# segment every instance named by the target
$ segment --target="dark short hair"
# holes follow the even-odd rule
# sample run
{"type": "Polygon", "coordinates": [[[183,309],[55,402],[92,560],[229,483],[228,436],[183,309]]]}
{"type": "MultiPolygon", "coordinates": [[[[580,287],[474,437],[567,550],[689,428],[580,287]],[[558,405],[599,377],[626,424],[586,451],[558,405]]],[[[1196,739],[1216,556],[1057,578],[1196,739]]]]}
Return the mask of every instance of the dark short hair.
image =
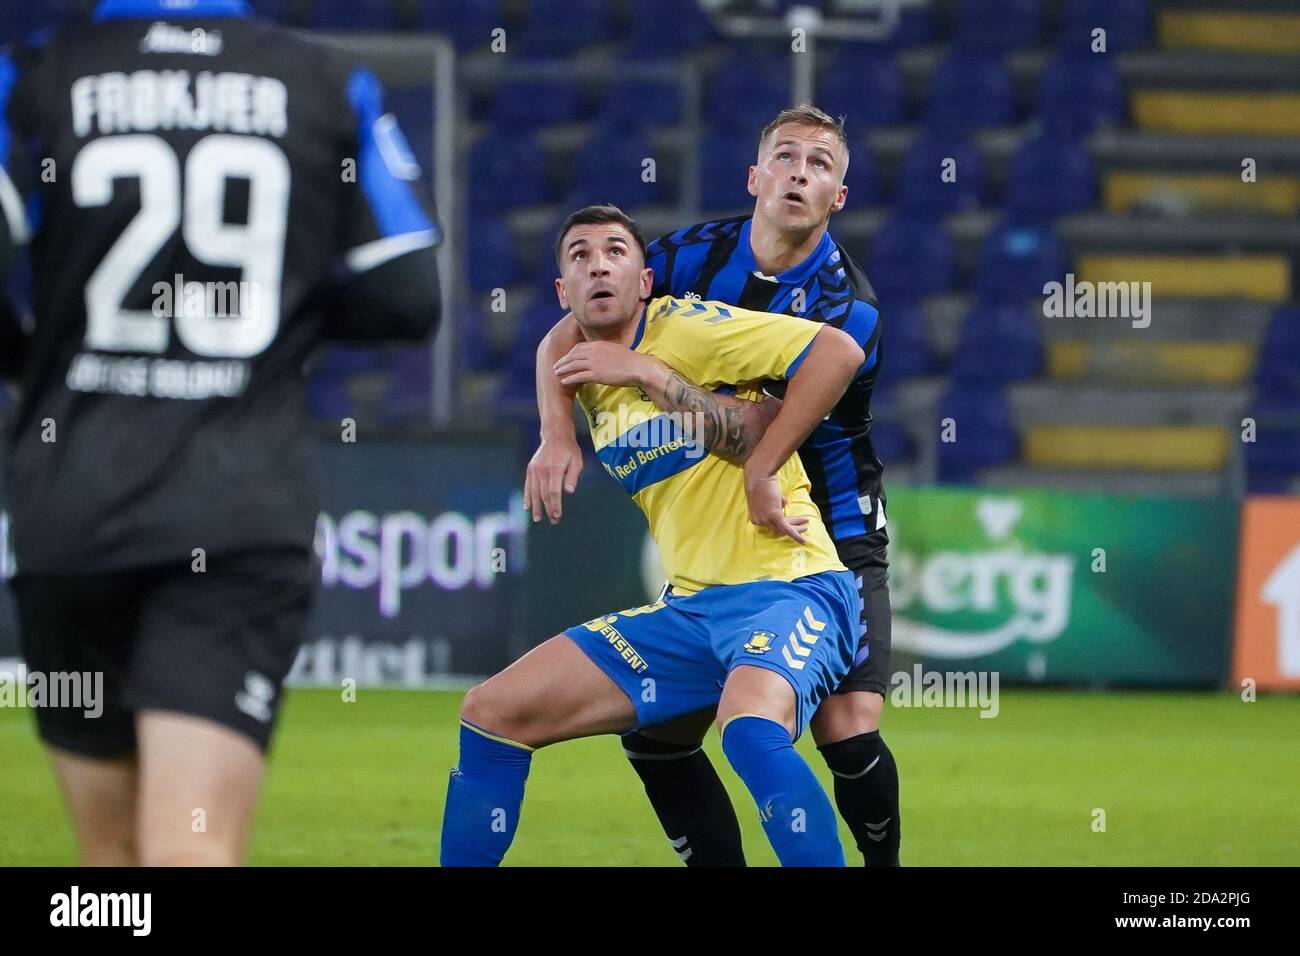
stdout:
{"type": "Polygon", "coordinates": [[[625,228],[635,241],[643,255],[643,263],[648,257],[646,244],[635,221],[614,204],[598,204],[588,206],[571,213],[564,221],[556,238],[554,251],[557,265],[563,267],[563,243],[567,234],[573,226],[608,223],[616,223],[625,228]]]}

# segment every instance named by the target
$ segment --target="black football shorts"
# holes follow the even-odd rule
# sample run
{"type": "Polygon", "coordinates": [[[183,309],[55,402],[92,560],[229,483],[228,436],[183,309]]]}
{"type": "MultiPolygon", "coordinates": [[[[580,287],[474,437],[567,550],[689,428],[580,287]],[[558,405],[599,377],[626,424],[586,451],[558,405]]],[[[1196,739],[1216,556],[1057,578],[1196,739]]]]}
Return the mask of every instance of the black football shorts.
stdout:
{"type": "Polygon", "coordinates": [[[888,571],[883,549],[874,550],[869,560],[858,563],[850,569],[855,575],[862,603],[862,622],[865,630],[851,669],[833,693],[839,694],[857,691],[870,691],[885,695],[890,680],[891,613],[888,583],[888,571]]]}
{"type": "Polygon", "coordinates": [[[86,756],[117,757],[136,751],[134,712],[151,708],[201,717],[245,735],[265,751],[278,713],[284,681],[305,638],[317,580],[315,556],[308,550],[288,548],[206,556],[206,570],[196,573],[189,564],[74,576],[21,575],[12,582],[18,606],[22,652],[29,672],[102,674],[102,713],[90,717],[84,708],[34,707],[40,737],[51,746],[86,756]]]}

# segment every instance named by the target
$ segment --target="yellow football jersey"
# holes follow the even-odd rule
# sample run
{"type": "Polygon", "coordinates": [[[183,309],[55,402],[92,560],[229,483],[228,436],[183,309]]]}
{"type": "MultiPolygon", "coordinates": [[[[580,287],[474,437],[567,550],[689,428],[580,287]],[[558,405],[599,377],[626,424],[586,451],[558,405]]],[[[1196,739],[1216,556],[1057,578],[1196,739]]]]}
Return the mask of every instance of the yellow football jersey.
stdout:
{"type": "MultiPolygon", "coordinates": [[[[589,422],[596,451],[607,472],[619,482],[644,512],[673,589],[687,594],[709,586],[767,580],[789,580],[843,567],[810,493],[810,481],[796,453],[776,474],[790,515],[810,517],[803,546],[785,536],[755,526],[749,521],[742,467],[711,454],[685,437],[678,415],[662,412],[640,388],[582,385],[576,394],[589,422]]],[[[650,301],[642,314],[632,349],[654,356],[706,390],[735,385],[737,397],[759,400],[763,381],[791,377],[822,325],[802,318],[747,310],[724,304],[664,296],[650,301]]]]}

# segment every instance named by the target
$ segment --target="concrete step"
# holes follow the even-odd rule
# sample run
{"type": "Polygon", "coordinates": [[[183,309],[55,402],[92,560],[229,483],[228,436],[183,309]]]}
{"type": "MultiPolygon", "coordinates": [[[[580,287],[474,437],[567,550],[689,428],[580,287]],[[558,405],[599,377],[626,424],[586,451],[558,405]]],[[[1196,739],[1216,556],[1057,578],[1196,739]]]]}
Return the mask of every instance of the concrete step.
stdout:
{"type": "Polygon", "coordinates": [[[1089,148],[1100,173],[1114,168],[1131,169],[1148,169],[1161,172],[1170,172],[1178,170],[1232,172],[1240,175],[1243,158],[1255,159],[1259,179],[1270,173],[1300,172],[1300,153],[1294,138],[1238,134],[1205,137],[1132,129],[1099,129],[1089,137],[1089,148]]]}
{"type": "Polygon", "coordinates": [[[1150,48],[1119,54],[1116,60],[1116,70],[1127,89],[1142,87],[1223,90],[1271,90],[1300,88],[1300,73],[1297,69],[1300,57],[1290,54],[1261,55],[1211,50],[1167,49],[1150,48]]]}
{"type": "Polygon", "coordinates": [[[1300,222],[1290,219],[1233,215],[1179,216],[1117,215],[1107,212],[1089,211],[1061,218],[1055,227],[1069,257],[1077,264],[1082,257],[1094,253],[1127,252],[1136,254],[1177,252],[1189,255],[1249,253],[1270,254],[1294,257],[1300,254],[1300,222]]]}
{"type": "Polygon", "coordinates": [[[1247,385],[1225,388],[1116,386],[1039,381],[1016,384],[1010,387],[1007,396],[1017,427],[1024,430],[1044,425],[1095,426],[1190,425],[1238,428],[1250,405],[1253,390],[1247,385]]]}
{"type": "Polygon", "coordinates": [[[988,487],[1108,494],[1137,496],[1203,498],[1232,493],[1231,483],[1227,473],[1208,473],[1156,472],[1122,474],[1052,468],[1038,468],[1022,465],[1013,465],[983,470],[980,475],[980,485],[988,487]]]}
{"type": "MultiPolygon", "coordinates": [[[[1130,321],[1080,318],[1050,318],[1042,315],[1043,300],[1029,299],[1026,304],[1040,319],[1044,343],[1088,341],[1092,345],[1109,344],[1179,342],[1245,343],[1252,348],[1258,344],[1274,312],[1271,304],[1230,301],[1160,298],[1153,305],[1151,325],[1143,329],[1134,329],[1130,321]]],[[[962,321],[975,302],[973,296],[961,294],[927,297],[922,304],[927,342],[937,355],[947,361],[958,344],[962,321]]],[[[884,303],[883,314],[888,324],[888,303],[884,303]]]]}
{"type": "Polygon", "coordinates": [[[1149,341],[1136,338],[1125,342],[1094,342],[1086,340],[1062,340],[1049,343],[1046,356],[1047,376],[1057,382],[1102,381],[1119,385],[1143,384],[1173,386],[1185,384],[1219,387],[1237,386],[1248,382],[1256,361],[1256,350],[1250,343],[1187,341],[1183,342],[1149,341]]]}

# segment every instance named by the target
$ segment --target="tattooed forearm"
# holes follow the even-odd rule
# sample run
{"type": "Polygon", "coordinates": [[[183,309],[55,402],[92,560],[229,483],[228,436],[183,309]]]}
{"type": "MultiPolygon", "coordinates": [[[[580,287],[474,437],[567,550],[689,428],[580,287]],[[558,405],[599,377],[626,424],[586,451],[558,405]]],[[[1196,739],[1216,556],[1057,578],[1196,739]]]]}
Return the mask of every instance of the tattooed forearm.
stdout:
{"type": "Polygon", "coordinates": [[[701,444],[713,454],[742,465],[757,446],[780,408],[780,401],[771,398],[756,402],[710,392],[695,384],[659,359],[652,356],[642,356],[645,366],[638,377],[644,396],[662,410],[676,415],[687,436],[701,444]]]}
{"type": "Polygon", "coordinates": [[[678,372],[670,372],[665,396],[673,411],[680,412],[684,429],[693,438],[715,454],[736,462],[743,462],[764,435],[753,415],[746,415],[745,406],[755,403],[709,393],[681,377],[678,372]]]}

